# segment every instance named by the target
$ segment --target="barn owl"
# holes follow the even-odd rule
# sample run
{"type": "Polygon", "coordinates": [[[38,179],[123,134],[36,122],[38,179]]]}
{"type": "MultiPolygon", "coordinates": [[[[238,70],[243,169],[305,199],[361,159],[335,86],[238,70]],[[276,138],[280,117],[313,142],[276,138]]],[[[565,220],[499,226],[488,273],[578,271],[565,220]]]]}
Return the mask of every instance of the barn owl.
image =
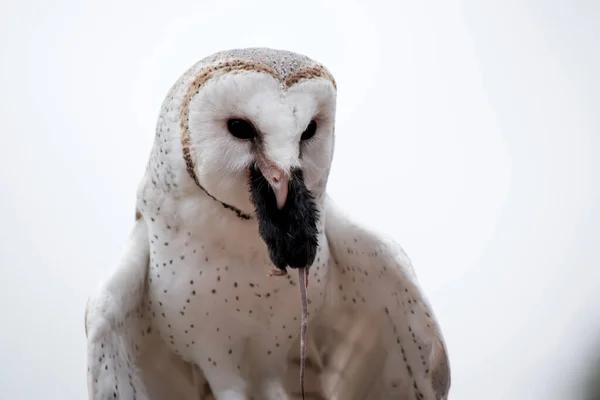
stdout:
{"type": "MultiPolygon", "coordinates": [[[[325,192],[333,155],[337,88],[332,74],[324,66],[308,57],[287,51],[261,48],[222,51],[197,62],[173,85],[162,105],[147,169],[138,187],[135,226],[120,265],[88,300],[85,319],[88,354],[88,391],[91,399],[204,399],[209,391],[216,400],[291,399],[298,394],[285,383],[291,365],[290,354],[296,354],[300,320],[298,286],[303,284],[292,274],[267,278],[268,271],[309,266],[308,292],[310,323],[314,323],[310,345],[319,363],[318,389],[333,399],[342,390],[331,382],[343,382],[338,368],[354,366],[355,376],[369,374],[369,385],[377,382],[377,393],[366,396],[375,399],[446,399],[450,384],[450,372],[444,340],[430,304],[420,288],[408,258],[396,243],[351,221],[325,192]],[[350,343],[336,328],[336,317],[355,314],[371,317],[363,336],[355,336],[354,342],[377,344],[385,355],[369,371],[355,367],[368,361],[367,352],[349,351],[350,343]],[[362,359],[349,360],[348,354],[363,354],[362,359]]],[[[349,318],[349,329],[361,318],[349,318]]]]}

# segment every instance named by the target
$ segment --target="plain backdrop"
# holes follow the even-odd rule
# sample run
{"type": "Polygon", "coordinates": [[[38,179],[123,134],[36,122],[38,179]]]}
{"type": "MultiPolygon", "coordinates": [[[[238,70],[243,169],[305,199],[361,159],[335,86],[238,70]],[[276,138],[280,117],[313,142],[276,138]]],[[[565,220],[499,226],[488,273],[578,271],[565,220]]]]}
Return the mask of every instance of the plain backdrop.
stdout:
{"type": "Polygon", "coordinates": [[[379,0],[229,1],[182,0],[154,1],[1,0],[0,7],[0,269],[0,392],[3,399],[86,399],[85,300],[93,288],[111,272],[122,253],[133,223],[136,186],[144,171],[161,102],[174,81],[197,60],[222,49],[263,45],[303,53],[326,64],[338,80],[337,145],[328,191],[340,205],[369,226],[392,235],[405,248],[440,321],[448,345],[453,374],[450,400],[577,400],[590,363],[600,355],[600,253],[596,247],[600,239],[600,1],[383,1],[379,0]]]}

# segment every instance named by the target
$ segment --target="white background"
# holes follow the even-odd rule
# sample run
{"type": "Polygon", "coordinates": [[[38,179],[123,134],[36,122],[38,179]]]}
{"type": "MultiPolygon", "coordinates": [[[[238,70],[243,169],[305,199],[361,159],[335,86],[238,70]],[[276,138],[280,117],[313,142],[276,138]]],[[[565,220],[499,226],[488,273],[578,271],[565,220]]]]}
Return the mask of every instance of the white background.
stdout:
{"type": "Polygon", "coordinates": [[[600,343],[600,256],[595,247],[600,239],[600,2],[594,1],[478,1],[324,1],[154,1],[2,0],[0,7],[0,132],[2,139],[0,163],[0,312],[0,392],[3,399],[86,399],[84,311],[86,296],[116,265],[132,226],[136,186],[144,171],[161,102],[174,81],[196,60],[222,49],[252,46],[282,48],[306,54],[326,64],[338,80],[337,144],[329,190],[338,203],[371,226],[393,235],[406,249],[441,322],[451,356],[453,383],[450,400],[573,400],[578,398],[589,360],[597,356],[600,343]]]}

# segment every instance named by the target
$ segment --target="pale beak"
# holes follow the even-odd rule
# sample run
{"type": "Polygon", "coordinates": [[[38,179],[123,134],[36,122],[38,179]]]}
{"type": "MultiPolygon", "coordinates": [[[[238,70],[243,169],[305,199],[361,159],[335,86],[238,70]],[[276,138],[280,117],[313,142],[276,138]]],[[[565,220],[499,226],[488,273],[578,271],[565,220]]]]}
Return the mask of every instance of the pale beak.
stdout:
{"type": "Polygon", "coordinates": [[[268,165],[268,166],[259,168],[266,180],[267,180],[273,191],[275,196],[278,209],[281,210],[284,206],[286,202],[288,194],[289,181],[289,177],[287,173],[281,168],[277,166],[273,165],[268,165]]]}

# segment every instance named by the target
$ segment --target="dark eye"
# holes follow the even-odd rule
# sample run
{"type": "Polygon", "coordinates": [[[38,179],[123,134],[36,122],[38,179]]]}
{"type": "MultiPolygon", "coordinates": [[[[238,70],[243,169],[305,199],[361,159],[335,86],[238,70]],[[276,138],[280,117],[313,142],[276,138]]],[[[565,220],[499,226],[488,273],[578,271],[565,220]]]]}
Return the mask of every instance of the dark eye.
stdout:
{"type": "Polygon", "coordinates": [[[227,127],[230,133],[237,138],[242,139],[253,139],[256,135],[256,131],[253,125],[249,122],[245,120],[241,119],[229,119],[227,122],[227,127]]]}
{"type": "Polygon", "coordinates": [[[312,138],[315,134],[317,129],[317,125],[315,120],[311,120],[311,121],[303,133],[302,132],[301,140],[307,140],[312,138]]]}

